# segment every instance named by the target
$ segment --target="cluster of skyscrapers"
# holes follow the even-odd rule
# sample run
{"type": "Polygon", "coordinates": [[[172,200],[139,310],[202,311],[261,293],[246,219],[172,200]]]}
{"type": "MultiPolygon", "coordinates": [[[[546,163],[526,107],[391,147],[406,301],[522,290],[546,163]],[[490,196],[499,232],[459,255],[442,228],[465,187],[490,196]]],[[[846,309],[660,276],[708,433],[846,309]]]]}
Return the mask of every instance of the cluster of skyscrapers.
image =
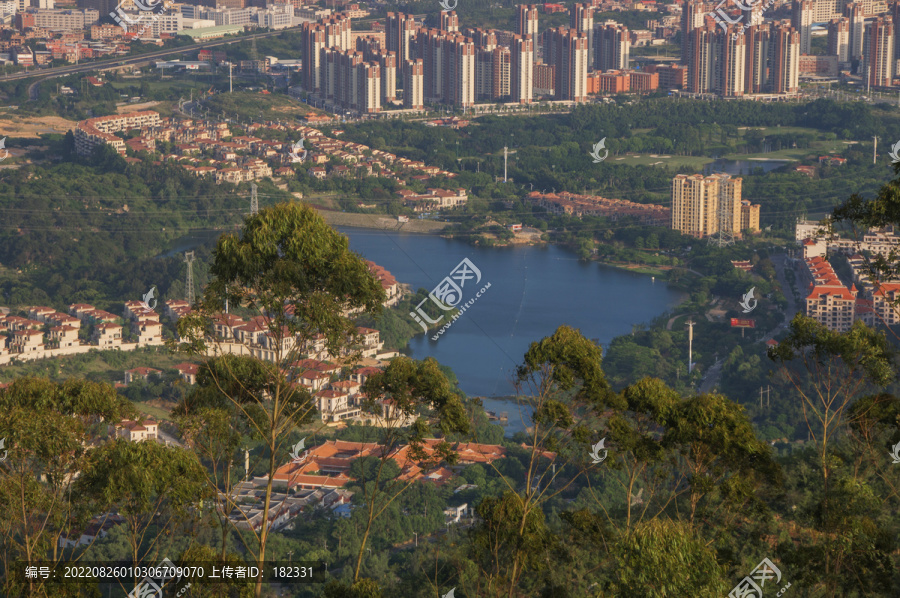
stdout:
{"type": "Polygon", "coordinates": [[[856,1],[838,0],[792,0],[790,19],[763,22],[768,3],[760,2],[748,11],[698,0],[685,1],[681,19],[682,61],[687,68],[685,89],[694,93],[711,93],[726,97],[735,97],[750,94],[789,94],[798,92],[800,73],[836,76],[839,71],[859,75],[866,88],[892,86],[900,57],[900,48],[895,42],[900,24],[900,2],[890,6],[875,0],[856,1]],[[813,24],[827,25],[827,49],[825,55],[812,55],[813,24]]]}
{"type": "Polygon", "coordinates": [[[690,0],[684,6],[681,25],[682,39],[682,60],[687,67],[687,90],[693,93],[707,93],[730,97],[764,93],[781,94],[795,93],[799,87],[799,71],[801,50],[800,33],[788,21],[763,22],[764,2],[757,3],[751,11],[729,10],[722,16],[714,11],[717,4],[690,0]]]}
{"type": "Polygon", "coordinates": [[[405,108],[420,109],[426,104],[446,104],[466,108],[478,102],[504,101],[525,104],[532,102],[537,94],[551,95],[554,99],[584,102],[588,98],[588,70],[627,69],[630,45],[627,27],[614,23],[594,24],[591,4],[575,4],[570,11],[570,26],[538,31],[538,6],[518,5],[515,32],[480,29],[461,29],[456,11],[442,11],[437,29],[422,26],[406,13],[387,13],[383,42],[375,36],[351,36],[350,19],[344,15],[331,16],[303,26],[303,85],[306,90],[334,104],[363,113],[379,112],[385,103],[402,99],[405,108]]]}

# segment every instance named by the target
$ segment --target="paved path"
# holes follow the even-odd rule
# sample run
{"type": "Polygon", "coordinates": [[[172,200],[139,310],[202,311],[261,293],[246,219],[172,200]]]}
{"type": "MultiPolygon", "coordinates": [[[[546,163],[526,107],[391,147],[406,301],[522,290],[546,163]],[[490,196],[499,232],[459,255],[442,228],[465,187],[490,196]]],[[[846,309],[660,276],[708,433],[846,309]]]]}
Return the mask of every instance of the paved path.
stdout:
{"type": "Polygon", "coordinates": [[[774,338],[774,336],[787,329],[798,309],[796,300],[793,292],[791,288],[788,284],[784,275],[785,269],[791,267],[785,254],[782,254],[771,257],[776,270],[776,276],[787,302],[784,321],[761,340],[764,343],[774,338]]]}
{"type": "Polygon", "coordinates": [[[710,367],[700,386],[699,394],[710,393],[715,387],[718,382],[724,362],[724,360],[717,360],[714,365],[710,367]]]}

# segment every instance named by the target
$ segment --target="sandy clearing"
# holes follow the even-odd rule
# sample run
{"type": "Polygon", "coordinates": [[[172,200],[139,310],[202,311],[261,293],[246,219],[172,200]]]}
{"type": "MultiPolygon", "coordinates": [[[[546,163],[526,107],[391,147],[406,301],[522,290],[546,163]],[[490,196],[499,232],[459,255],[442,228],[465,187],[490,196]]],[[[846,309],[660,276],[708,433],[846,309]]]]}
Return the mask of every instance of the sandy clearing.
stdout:
{"type": "Polygon", "coordinates": [[[121,114],[136,111],[144,110],[157,105],[161,102],[155,101],[149,101],[151,102],[136,103],[132,104],[128,103],[119,105],[117,105],[116,109],[118,114],[121,114]]]}
{"type": "Polygon", "coordinates": [[[56,133],[63,134],[74,128],[76,122],[55,116],[33,117],[27,117],[4,115],[0,112],[0,136],[29,137],[37,138],[41,134],[56,133]]]}

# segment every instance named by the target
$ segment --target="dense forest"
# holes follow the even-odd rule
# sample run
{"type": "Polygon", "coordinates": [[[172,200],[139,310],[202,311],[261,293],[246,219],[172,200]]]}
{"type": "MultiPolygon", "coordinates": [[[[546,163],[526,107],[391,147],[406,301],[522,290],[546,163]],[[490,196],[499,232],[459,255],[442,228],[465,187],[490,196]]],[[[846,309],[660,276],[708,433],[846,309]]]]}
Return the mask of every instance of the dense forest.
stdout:
{"type": "MultiPolygon", "coordinates": [[[[100,148],[94,157],[85,161],[74,156],[72,133],[54,143],[56,149],[68,159],[62,163],[4,170],[0,177],[0,210],[4,216],[0,234],[0,296],[5,304],[14,306],[47,304],[96,303],[104,308],[106,303],[139,296],[156,284],[162,294],[183,295],[184,264],[180,254],[160,255],[174,246],[197,245],[240,224],[249,210],[249,189],[199,179],[178,166],[147,161],[130,164],[108,148],[100,148]],[[182,239],[189,234],[197,239],[182,239]]],[[[259,186],[263,205],[287,196],[268,182],[259,186]]],[[[206,283],[202,246],[194,271],[199,284],[206,283]]]]}

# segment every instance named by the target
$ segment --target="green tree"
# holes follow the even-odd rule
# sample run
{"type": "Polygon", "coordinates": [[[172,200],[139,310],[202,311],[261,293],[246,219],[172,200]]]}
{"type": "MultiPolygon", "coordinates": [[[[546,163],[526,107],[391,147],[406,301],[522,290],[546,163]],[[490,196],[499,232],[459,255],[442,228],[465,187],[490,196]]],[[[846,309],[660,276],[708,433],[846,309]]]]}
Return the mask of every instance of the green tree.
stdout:
{"type": "MultiPolygon", "coordinates": [[[[328,226],[311,207],[292,203],[275,205],[247,218],[241,235],[224,235],[218,240],[210,273],[213,277],[193,315],[179,320],[179,333],[184,341],[182,347],[196,354],[207,355],[224,346],[215,335],[213,323],[221,314],[226,302],[255,314],[266,330],[265,368],[269,375],[264,390],[240,386],[240,376],[233,371],[216,384],[219,390],[246,418],[254,434],[261,439],[268,453],[267,481],[263,512],[270,510],[274,476],[286,437],[297,427],[312,422],[316,414],[316,407],[309,393],[302,387],[289,383],[288,376],[297,360],[311,351],[314,339],[321,338],[325,349],[330,355],[345,355],[346,363],[352,363],[356,356],[349,349],[357,337],[355,326],[346,313],[356,311],[376,313],[384,300],[384,292],[360,257],[348,249],[348,240],[328,226]]],[[[255,556],[262,572],[270,528],[269,520],[264,517],[260,530],[253,530],[257,543],[255,556]]],[[[262,576],[257,579],[256,596],[262,595],[262,576]]]]}
{"type": "Polygon", "coordinates": [[[723,596],[728,592],[729,584],[724,570],[717,561],[715,552],[704,539],[695,535],[690,526],[683,523],[656,520],[639,524],[632,533],[619,541],[613,550],[615,561],[612,567],[612,579],[607,591],[595,594],[599,597],[626,596],[640,598],[662,598],[670,596],[723,596]]]}
{"type": "Polygon", "coordinates": [[[420,362],[401,356],[393,360],[386,369],[367,378],[362,389],[365,398],[360,410],[373,416],[376,423],[374,429],[381,447],[379,457],[355,462],[351,472],[352,477],[360,481],[365,509],[365,528],[362,533],[354,571],[354,581],[359,581],[364,551],[375,520],[384,513],[395,500],[415,482],[415,478],[400,480],[395,478],[400,472],[393,458],[402,445],[408,445],[406,456],[424,470],[446,461],[450,465],[457,463],[458,457],[446,439],[430,447],[425,438],[439,431],[444,437],[451,434],[468,434],[469,421],[461,400],[436,360],[430,358],[420,362]]]}
{"type": "MultiPolygon", "coordinates": [[[[82,380],[70,380],[60,384],[38,378],[21,378],[0,392],[0,437],[5,440],[6,459],[0,469],[0,557],[3,563],[6,595],[45,596],[47,591],[38,581],[21,579],[13,570],[13,561],[51,560],[58,563],[64,556],[59,549],[59,538],[77,536],[95,512],[73,487],[72,479],[87,466],[89,454],[85,448],[88,442],[110,422],[134,416],[133,408],[118,397],[111,386],[82,380]]],[[[99,512],[107,511],[110,503],[103,503],[99,512]]]]}
{"type": "Polygon", "coordinates": [[[114,505],[127,523],[131,562],[136,563],[158,559],[159,542],[165,534],[169,534],[174,525],[194,515],[203,498],[214,496],[205,485],[205,473],[195,454],[185,449],[165,446],[155,442],[133,442],[119,438],[91,451],[86,468],[75,482],[75,490],[81,497],[93,499],[98,505],[114,505]]]}

